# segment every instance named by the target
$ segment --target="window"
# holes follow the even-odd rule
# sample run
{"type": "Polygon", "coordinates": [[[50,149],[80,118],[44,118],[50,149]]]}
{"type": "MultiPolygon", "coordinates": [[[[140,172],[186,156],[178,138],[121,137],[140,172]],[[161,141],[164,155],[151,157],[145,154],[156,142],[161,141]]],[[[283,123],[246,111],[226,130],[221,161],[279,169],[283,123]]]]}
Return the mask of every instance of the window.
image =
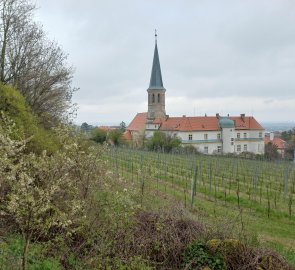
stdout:
{"type": "Polygon", "coordinates": [[[237,152],[241,152],[241,145],[237,145],[237,152]]]}
{"type": "Polygon", "coordinates": [[[204,153],[208,153],[208,146],[205,146],[204,149],[204,153]]]}
{"type": "Polygon", "coordinates": [[[244,147],[244,151],[247,151],[247,144],[245,144],[244,147]]]}
{"type": "Polygon", "coordinates": [[[259,138],[262,138],[262,132],[259,132],[259,138]]]}
{"type": "Polygon", "coordinates": [[[189,140],[192,140],[192,134],[189,134],[188,137],[189,140]]]}
{"type": "Polygon", "coordinates": [[[234,145],[234,138],[231,138],[231,145],[234,145]]]}
{"type": "Polygon", "coordinates": [[[158,103],[160,103],[160,94],[158,94],[158,103]]]}
{"type": "Polygon", "coordinates": [[[217,148],[217,152],[220,153],[221,153],[221,146],[218,146],[217,148]]]}
{"type": "Polygon", "coordinates": [[[244,135],[244,138],[247,138],[247,133],[242,134],[244,135]]]}
{"type": "Polygon", "coordinates": [[[204,140],[208,140],[208,134],[204,134],[204,140]]]}
{"type": "Polygon", "coordinates": [[[237,133],[237,138],[240,139],[240,133],[237,133]]]}
{"type": "Polygon", "coordinates": [[[221,134],[219,132],[217,135],[217,139],[221,139],[221,134]]]}
{"type": "Polygon", "coordinates": [[[152,103],[155,103],[155,96],[156,95],[152,94],[152,103]]]}

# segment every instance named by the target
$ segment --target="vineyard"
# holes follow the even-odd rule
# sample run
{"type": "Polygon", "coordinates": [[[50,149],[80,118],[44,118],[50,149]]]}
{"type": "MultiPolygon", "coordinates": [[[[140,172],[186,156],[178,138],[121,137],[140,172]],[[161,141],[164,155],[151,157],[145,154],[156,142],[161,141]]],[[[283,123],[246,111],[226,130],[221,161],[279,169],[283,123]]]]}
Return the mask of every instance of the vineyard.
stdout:
{"type": "Polygon", "coordinates": [[[155,204],[162,204],[164,199],[168,198],[190,210],[201,212],[212,222],[218,219],[234,219],[239,218],[243,226],[257,235],[260,241],[284,253],[294,264],[295,262],[295,211],[294,207],[295,187],[295,167],[293,163],[260,161],[213,156],[169,154],[134,150],[119,148],[111,148],[108,157],[117,173],[137,186],[141,204],[145,204],[145,199],[153,192],[155,204]]]}

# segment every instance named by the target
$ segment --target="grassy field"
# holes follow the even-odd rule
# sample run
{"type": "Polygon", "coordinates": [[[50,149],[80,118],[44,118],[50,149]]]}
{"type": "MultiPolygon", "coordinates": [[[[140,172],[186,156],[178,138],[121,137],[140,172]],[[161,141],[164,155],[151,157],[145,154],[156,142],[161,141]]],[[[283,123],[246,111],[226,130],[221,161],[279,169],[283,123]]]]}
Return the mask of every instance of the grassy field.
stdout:
{"type": "Polygon", "coordinates": [[[290,163],[280,162],[280,163],[233,158],[198,155],[180,155],[149,152],[118,148],[114,148],[109,151],[108,158],[117,172],[124,178],[138,186],[139,195],[143,205],[148,195],[155,206],[171,202],[178,204],[187,209],[192,216],[201,217],[209,223],[214,224],[225,224],[230,221],[233,225],[240,228],[239,237],[249,241],[249,232],[251,232],[252,244],[256,242],[263,246],[270,247],[278,251],[288,259],[295,266],[295,213],[294,208],[295,178],[295,166],[290,163]]]}

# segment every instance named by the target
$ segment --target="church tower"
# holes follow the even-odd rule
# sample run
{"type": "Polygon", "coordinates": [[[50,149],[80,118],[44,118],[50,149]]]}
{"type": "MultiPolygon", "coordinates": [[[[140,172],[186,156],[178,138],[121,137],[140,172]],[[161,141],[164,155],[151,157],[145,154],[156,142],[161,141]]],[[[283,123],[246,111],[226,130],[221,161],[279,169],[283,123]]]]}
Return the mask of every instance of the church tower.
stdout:
{"type": "Polygon", "coordinates": [[[148,115],[147,120],[148,122],[152,122],[155,118],[164,117],[166,116],[165,107],[165,93],[166,89],[163,86],[160,64],[157,45],[157,35],[155,32],[155,45],[153,61],[152,69],[149,87],[147,90],[148,94],[148,115]]]}

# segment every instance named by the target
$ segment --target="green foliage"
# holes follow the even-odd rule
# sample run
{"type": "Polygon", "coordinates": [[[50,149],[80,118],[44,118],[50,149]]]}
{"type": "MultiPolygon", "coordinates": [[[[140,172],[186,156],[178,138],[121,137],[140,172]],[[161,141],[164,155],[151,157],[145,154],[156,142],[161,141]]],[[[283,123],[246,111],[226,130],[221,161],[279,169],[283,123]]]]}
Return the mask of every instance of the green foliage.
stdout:
{"type": "Polygon", "coordinates": [[[107,138],[107,132],[105,130],[98,128],[94,128],[96,129],[92,129],[91,134],[91,135],[90,139],[96,142],[96,143],[100,143],[101,144],[105,142],[107,138]]]}
{"type": "Polygon", "coordinates": [[[91,131],[95,128],[93,126],[88,124],[85,122],[83,123],[82,123],[80,128],[82,129],[80,130],[86,133],[92,132],[91,131]]]}
{"type": "Polygon", "coordinates": [[[179,138],[175,137],[171,137],[171,136],[166,134],[163,132],[159,131],[155,131],[153,134],[153,135],[147,142],[147,146],[149,150],[153,150],[156,151],[161,150],[166,152],[170,152],[172,149],[176,148],[181,144],[181,140],[179,138]]]}
{"type": "Polygon", "coordinates": [[[133,256],[135,257],[131,257],[127,262],[125,261],[123,262],[120,258],[114,257],[116,258],[107,258],[107,262],[105,266],[104,265],[104,269],[111,270],[150,270],[155,269],[147,265],[147,263],[145,259],[144,261],[140,256],[133,256]]]}
{"type": "Polygon", "coordinates": [[[224,259],[221,254],[215,253],[217,254],[211,254],[209,250],[206,246],[206,244],[200,241],[195,241],[197,242],[192,243],[185,251],[183,254],[184,265],[184,269],[191,270],[195,270],[202,269],[202,267],[209,267],[209,269],[214,270],[225,270],[227,269],[225,264],[224,259]]]}
{"type": "Polygon", "coordinates": [[[123,133],[126,129],[126,124],[123,120],[120,124],[120,128],[122,131],[123,133]]]}
{"type": "Polygon", "coordinates": [[[123,133],[121,129],[113,129],[109,131],[107,136],[107,140],[114,144],[116,146],[120,145],[123,141],[122,137],[123,133]]]}
{"type": "Polygon", "coordinates": [[[292,129],[287,131],[283,131],[281,134],[282,139],[286,141],[288,141],[292,140],[293,136],[295,136],[295,127],[292,129]]]}
{"type": "MultiPolygon", "coordinates": [[[[27,150],[35,152],[40,154],[43,150],[47,150],[47,152],[51,153],[55,152],[58,148],[57,140],[51,131],[47,131],[38,124],[38,118],[34,115],[32,111],[19,91],[10,86],[5,86],[0,83],[0,111],[1,111],[15,122],[16,128],[11,136],[15,139],[32,137],[30,141],[27,146],[27,150]]],[[[0,120],[0,124],[4,124],[0,120]]]]}
{"type": "Polygon", "coordinates": [[[270,142],[266,145],[265,146],[265,157],[270,160],[275,160],[279,158],[278,147],[270,142]]]}

